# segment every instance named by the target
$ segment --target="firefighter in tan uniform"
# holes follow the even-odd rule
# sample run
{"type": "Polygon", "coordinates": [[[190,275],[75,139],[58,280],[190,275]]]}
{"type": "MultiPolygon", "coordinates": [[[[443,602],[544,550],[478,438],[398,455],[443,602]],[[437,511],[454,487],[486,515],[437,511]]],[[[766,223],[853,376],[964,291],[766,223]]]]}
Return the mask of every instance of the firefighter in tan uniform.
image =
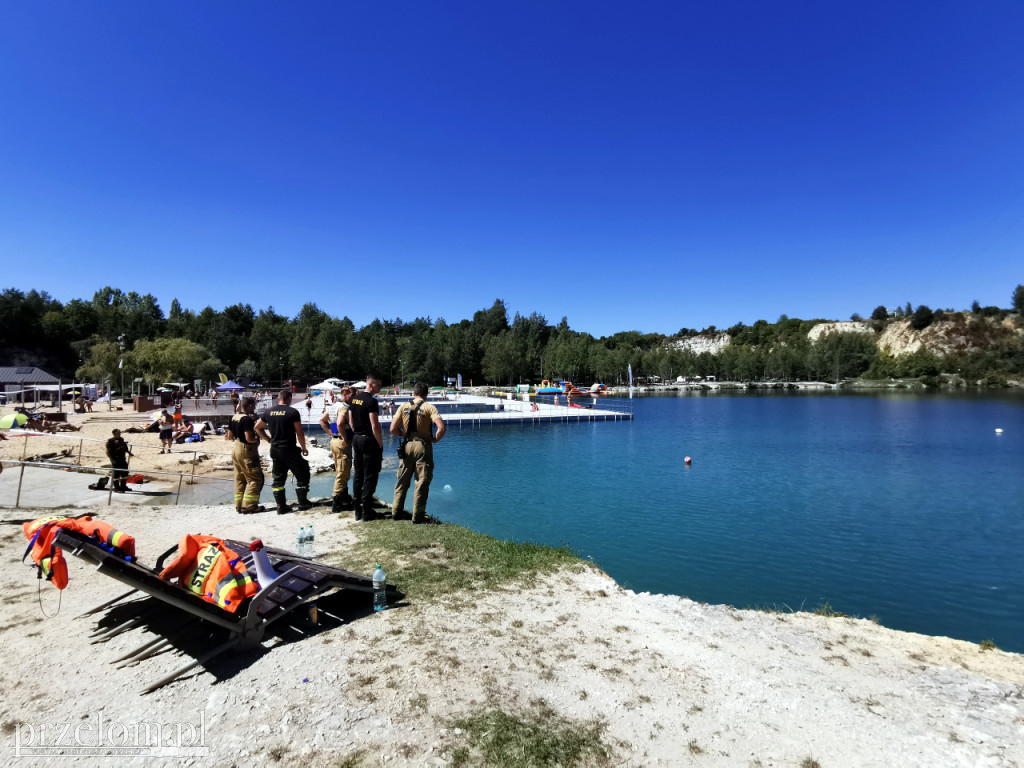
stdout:
{"type": "Polygon", "coordinates": [[[259,505],[259,498],[265,481],[258,449],[260,439],[255,430],[255,421],[253,417],[256,405],[254,397],[243,397],[240,406],[241,412],[233,417],[225,434],[227,440],[232,441],[232,458],[235,474],[235,510],[241,514],[250,514],[264,511],[264,507],[259,505]]]}
{"type": "Polygon", "coordinates": [[[349,404],[355,391],[351,387],[345,386],[340,391],[340,402],[338,403],[334,421],[332,423],[330,412],[326,410],[319,422],[324,431],[332,433],[330,448],[336,469],[336,474],[333,492],[332,513],[339,513],[344,510],[353,508],[353,500],[348,490],[348,484],[351,472],[352,460],[351,430],[348,421],[349,404]]]}
{"type": "Polygon", "coordinates": [[[414,387],[414,398],[412,402],[403,404],[393,419],[390,428],[391,433],[402,438],[399,448],[399,464],[394,494],[393,520],[411,520],[415,524],[427,523],[426,509],[429,490],[434,468],[433,445],[441,440],[447,429],[437,409],[426,401],[428,389],[425,383],[417,383],[414,387]],[[404,511],[405,499],[414,474],[416,479],[412,516],[404,511]],[[437,428],[432,435],[431,424],[437,428]]]}

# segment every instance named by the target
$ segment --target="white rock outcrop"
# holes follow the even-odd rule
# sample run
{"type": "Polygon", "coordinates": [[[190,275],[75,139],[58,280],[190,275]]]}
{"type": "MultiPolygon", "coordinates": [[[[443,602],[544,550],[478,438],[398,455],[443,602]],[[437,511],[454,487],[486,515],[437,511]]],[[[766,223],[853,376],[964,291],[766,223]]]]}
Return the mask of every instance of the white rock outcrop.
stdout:
{"type": "Polygon", "coordinates": [[[731,341],[730,335],[725,332],[718,332],[711,334],[700,334],[668,343],[669,348],[691,352],[695,354],[709,353],[715,355],[719,354],[731,341]]]}
{"type": "Polygon", "coordinates": [[[808,333],[808,339],[813,342],[818,340],[823,336],[833,333],[857,333],[874,335],[875,331],[868,323],[860,321],[847,321],[845,322],[831,322],[819,323],[812,327],[808,333]]]}
{"type": "Polygon", "coordinates": [[[958,353],[970,353],[983,351],[996,344],[1021,345],[1024,329],[1018,328],[1011,317],[999,320],[982,317],[969,313],[964,312],[949,314],[920,331],[911,328],[909,319],[890,322],[878,339],[878,347],[884,353],[898,356],[912,353],[924,348],[933,353],[943,356],[958,353]]]}

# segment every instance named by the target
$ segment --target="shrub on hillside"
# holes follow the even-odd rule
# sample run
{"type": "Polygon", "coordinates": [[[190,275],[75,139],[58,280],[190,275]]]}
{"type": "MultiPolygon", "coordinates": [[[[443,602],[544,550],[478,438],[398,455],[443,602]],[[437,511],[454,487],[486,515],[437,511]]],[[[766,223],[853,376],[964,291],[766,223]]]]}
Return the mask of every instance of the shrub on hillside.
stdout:
{"type": "Polygon", "coordinates": [[[912,329],[920,331],[928,327],[933,322],[933,312],[927,305],[920,305],[913,313],[911,317],[910,325],[912,329]]]}

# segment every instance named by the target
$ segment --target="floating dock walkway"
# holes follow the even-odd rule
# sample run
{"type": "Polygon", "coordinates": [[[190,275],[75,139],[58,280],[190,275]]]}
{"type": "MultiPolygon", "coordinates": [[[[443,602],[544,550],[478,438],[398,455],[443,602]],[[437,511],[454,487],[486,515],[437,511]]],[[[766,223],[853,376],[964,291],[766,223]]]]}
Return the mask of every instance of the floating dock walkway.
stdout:
{"type": "MultiPolygon", "coordinates": [[[[562,422],[630,421],[634,417],[630,409],[602,408],[592,406],[594,398],[575,398],[579,403],[587,402],[589,406],[580,408],[546,402],[535,402],[531,397],[531,402],[463,394],[455,401],[451,396],[446,400],[432,398],[428,401],[439,407],[440,414],[448,427],[506,423],[516,424],[562,422]],[[538,410],[532,410],[535,403],[538,410]],[[470,406],[461,411],[462,406],[470,406]]],[[[391,416],[382,414],[380,420],[382,424],[390,424],[391,416]]],[[[377,396],[383,407],[388,397],[382,393],[377,396]]],[[[407,400],[407,396],[395,399],[396,407],[407,400]]]]}

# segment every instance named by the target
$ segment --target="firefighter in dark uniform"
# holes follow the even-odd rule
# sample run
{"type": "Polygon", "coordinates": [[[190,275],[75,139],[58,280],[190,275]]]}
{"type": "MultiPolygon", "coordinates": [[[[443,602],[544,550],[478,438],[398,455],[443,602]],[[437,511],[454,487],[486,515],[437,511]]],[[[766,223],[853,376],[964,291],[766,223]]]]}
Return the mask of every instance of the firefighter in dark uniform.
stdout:
{"type": "Polygon", "coordinates": [[[296,481],[296,493],[299,510],[312,508],[307,496],[310,478],[310,467],[305,458],[308,454],[299,412],[290,406],[292,395],[291,390],[285,389],[279,393],[277,404],[264,411],[255,425],[255,432],[270,444],[270,455],[272,462],[272,490],[279,515],[291,512],[286,502],[285,483],[290,469],[296,481]],[[269,426],[270,435],[266,434],[269,426]]]}
{"type": "Polygon", "coordinates": [[[394,492],[393,520],[411,520],[415,525],[428,522],[426,511],[427,500],[434,467],[432,444],[439,442],[445,434],[446,426],[436,407],[427,402],[428,390],[427,385],[421,382],[414,385],[414,398],[412,402],[403,404],[392,421],[389,431],[394,435],[403,437],[398,451],[399,461],[394,492]],[[404,511],[404,505],[411,482],[414,476],[416,480],[412,515],[404,511]],[[436,428],[436,432],[432,432],[432,425],[436,428]]]}
{"type": "Polygon", "coordinates": [[[128,456],[133,455],[128,445],[122,437],[120,429],[112,429],[112,436],[106,443],[106,453],[111,462],[113,481],[113,492],[122,493],[129,491],[127,487],[128,467],[128,456]]]}
{"type": "Polygon", "coordinates": [[[374,376],[368,376],[366,389],[354,395],[349,405],[349,426],[353,433],[353,498],[355,509],[355,521],[372,521],[376,516],[373,510],[373,499],[382,462],[383,445],[379,417],[379,405],[374,396],[380,389],[380,381],[374,376]]]}
{"type": "Polygon", "coordinates": [[[259,497],[265,482],[258,449],[260,439],[255,430],[255,421],[253,417],[256,405],[255,398],[246,396],[240,401],[240,412],[232,418],[225,435],[226,440],[233,441],[232,450],[232,458],[235,475],[235,501],[236,511],[241,514],[251,514],[265,511],[259,504],[259,497]]]}

